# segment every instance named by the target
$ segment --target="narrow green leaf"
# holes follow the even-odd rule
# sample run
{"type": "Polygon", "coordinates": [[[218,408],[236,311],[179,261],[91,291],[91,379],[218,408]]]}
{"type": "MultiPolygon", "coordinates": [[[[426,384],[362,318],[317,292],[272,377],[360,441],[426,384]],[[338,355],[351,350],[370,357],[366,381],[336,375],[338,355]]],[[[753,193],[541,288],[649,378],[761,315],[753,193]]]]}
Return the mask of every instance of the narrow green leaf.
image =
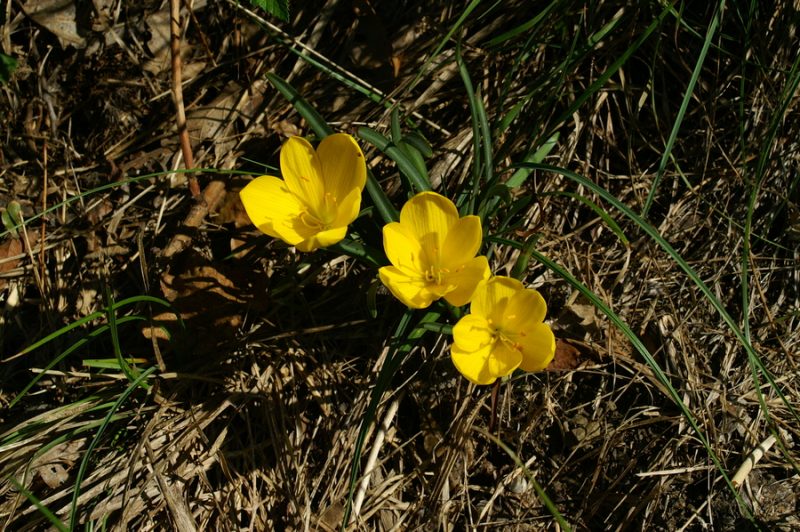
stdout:
{"type": "MultiPolygon", "coordinates": [[[[476,208],[481,187],[480,180],[482,164],[486,162],[481,160],[483,155],[481,151],[482,139],[482,130],[479,112],[479,101],[476,97],[469,73],[461,55],[461,43],[459,39],[456,44],[455,56],[459,71],[466,93],[470,110],[473,146],[473,165],[471,175],[471,181],[468,194],[461,194],[455,204],[462,214],[473,214],[477,212],[476,208]],[[462,208],[465,198],[467,202],[466,208],[462,208]]],[[[486,220],[485,213],[478,213],[485,222],[486,220]]]]}
{"type": "MultiPolygon", "coordinates": [[[[81,361],[82,365],[86,367],[93,368],[106,369],[121,370],[119,362],[116,358],[108,358],[104,359],[85,359],[81,361]]],[[[145,364],[149,361],[146,358],[133,357],[125,359],[125,360],[128,365],[137,364],[145,364]]]]}
{"type": "Polygon", "coordinates": [[[0,83],[4,84],[8,82],[12,74],[16,69],[18,65],[18,61],[13,57],[0,53],[0,83]]]}
{"type": "MultiPolygon", "coordinates": [[[[626,336],[633,346],[640,354],[653,372],[654,376],[667,391],[670,397],[679,408],[695,432],[715,465],[740,505],[744,513],[752,519],[752,514],[733,485],[720,460],[707,437],[700,427],[696,418],[689,409],[671,383],[668,377],[649,351],[636,334],[621,318],[592,291],[566,270],[546,256],[535,250],[531,250],[531,254],[541,263],[565,280],[582,294],[597,308],[626,336]]],[[[503,240],[506,244],[519,248],[519,244],[513,241],[503,240]]]]}
{"type": "Polygon", "coordinates": [[[98,444],[105,430],[112,421],[113,416],[121,406],[136,389],[144,384],[145,379],[156,370],[156,367],[150,367],[137,376],[115,402],[103,420],[97,432],[87,448],[79,467],[75,482],[70,510],[69,530],[74,531],[77,524],[77,505],[80,493],[81,484],[85,476],[90,460],[91,455],[98,444]]]}
{"type": "Polygon", "coordinates": [[[360,463],[364,442],[369,428],[374,421],[378,406],[383,396],[390,386],[393,377],[405,358],[418,343],[426,331],[425,324],[436,322],[440,316],[439,312],[429,310],[421,318],[414,329],[406,333],[416,313],[413,309],[408,309],[398,322],[390,342],[391,350],[380,370],[361,424],[353,454],[348,496],[342,523],[342,529],[346,529],[350,516],[353,498],[360,471],[360,463]]]}
{"type": "Polygon", "coordinates": [[[517,279],[522,281],[526,276],[529,263],[532,256],[532,253],[536,246],[541,235],[536,234],[524,244],[520,250],[520,253],[510,273],[510,277],[517,279]]]}
{"type": "Polygon", "coordinates": [[[721,0],[718,5],[707,31],[704,43],[696,63],[685,92],[677,115],[660,161],[659,166],[650,189],[641,214],[645,219],[654,200],[657,189],[666,167],[667,162],[671,156],[673,147],[676,140],[696,84],[702,70],[709,47],[719,25],[725,5],[725,0],[721,0]]]}
{"type": "Polygon", "coordinates": [[[714,293],[686,261],[660,234],[656,229],[631,209],[603,188],[590,180],[566,169],[540,164],[523,164],[530,168],[556,173],[568,178],[596,193],[600,197],[612,205],[635,223],[662,248],[687,275],[700,290],[720,316],[746,351],[751,359],[776,393],[796,421],[800,422],[800,416],[794,406],[788,400],[769,371],[764,364],[751,343],[714,293]]]}
{"type": "Polygon", "coordinates": [[[407,179],[411,193],[426,191],[432,190],[428,176],[422,175],[412,161],[404,151],[394,144],[387,138],[371,128],[361,126],[358,130],[358,137],[368,142],[385,154],[396,163],[400,171],[407,179]]]}
{"type": "Polygon", "coordinates": [[[264,10],[274,16],[286,22],[289,22],[289,4],[288,0],[250,0],[251,4],[264,10]]]}
{"type": "Polygon", "coordinates": [[[626,247],[630,244],[620,227],[607,212],[591,200],[585,196],[575,193],[563,191],[558,191],[556,192],[546,192],[541,194],[542,196],[553,195],[559,195],[569,197],[580,201],[594,211],[615,234],[626,247]]]}
{"type": "MultiPolygon", "coordinates": [[[[109,329],[109,325],[102,325],[89,333],[87,337],[76,342],[44,366],[43,370],[36,375],[14,398],[9,404],[8,408],[12,407],[24,397],[33,386],[42,378],[46,375],[46,372],[50,370],[71,354],[84,345],[95,339],[100,335],[109,329]]],[[[127,316],[118,319],[116,324],[121,325],[130,321],[143,321],[147,318],[140,316],[127,316]]]]}
{"type": "Polygon", "coordinates": [[[423,136],[416,132],[412,131],[403,137],[403,141],[417,149],[424,158],[429,158],[434,154],[430,145],[423,136]]]}
{"type": "MultiPolygon", "coordinates": [[[[541,163],[549,154],[556,145],[560,135],[560,132],[555,132],[542,144],[535,149],[530,151],[522,160],[526,163],[541,163]]],[[[521,186],[530,174],[532,170],[529,168],[518,168],[504,184],[511,189],[521,186]]]]}
{"type": "Polygon", "coordinates": [[[280,77],[274,73],[270,72],[265,75],[272,84],[289,102],[306,121],[318,137],[323,138],[335,132],[333,130],[322,117],[293,87],[280,77]]]}
{"type": "Polygon", "coordinates": [[[522,470],[529,481],[533,486],[541,503],[547,508],[550,513],[559,524],[560,528],[566,532],[571,532],[572,529],[529,469],[513,450],[498,438],[494,435],[480,428],[473,427],[473,429],[492,441],[502,449],[514,461],[516,466],[522,470]]]}
{"type": "Polygon", "coordinates": [[[391,115],[390,125],[391,137],[392,142],[397,145],[403,138],[401,128],[399,117],[399,107],[395,106],[392,110],[391,115]]]}
{"type": "Polygon", "coordinates": [[[451,38],[458,31],[475,8],[480,4],[481,0],[472,0],[466,7],[461,15],[440,42],[419,70],[416,76],[410,85],[409,90],[417,85],[422,76],[425,75],[428,67],[438,56],[441,51],[451,38]]]}
{"type": "MultiPolygon", "coordinates": [[[[75,321],[68,325],[61,328],[38,341],[19,352],[16,357],[30,352],[44,345],[66,333],[86,323],[105,315],[108,309],[104,309],[86,316],[75,321]]],[[[130,297],[114,303],[113,310],[117,310],[129,305],[140,302],[149,302],[158,304],[164,306],[173,311],[178,318],[183,327],[183,323],[178,312],[173,309],[170,303],[162,299],[151,296],[142,295],[130,297]]]]}
{"type": "Polygon", "coordinates": [[[114,300],[112,292],[108,284],[104,283],[104,291],[106,302],[106,315],[108,322],[112,345],[116,358],[122,371],[131,382],[136,380],[139,374],[138,370],[134,367],[128,364],[123,354],[119,340],[119,336],[116,313],[114,309],[114,300]]]}
{"type": "Polygon", "coordinates": [[[533,28],[539,24],[552,10],[560,1],[556,0],[552,2],[535,16],[531,19],[520,25],[502,34],[487,41],[485,45],[487,47],[494,47],[514,38],[515,37],[521,34],[526,34],[533,28]]]}
{"type": "Polygon", "coordinates": [[[23,494],[52,525],[60,532],[68,532],[68,527],[46,506],[31,492],[28,490],[13,477],[7,477],[8,481],[14,486],[16,490],[23,494]]]}
{"type": "Polygon", "coordinates": [[[665,17],[669,14],[673,3],[677,0],[674,0],[665,7],[659,15],[645,30],[619,57],[615,62],[566,108],[552,123],[553,124],[549,130],[545,132],[544,136],[549,137],[557,130],[562,127],[564,122],[572,117],[573,113],[578,109],[608,81],[627,61],[662,23],[665,17]]]}

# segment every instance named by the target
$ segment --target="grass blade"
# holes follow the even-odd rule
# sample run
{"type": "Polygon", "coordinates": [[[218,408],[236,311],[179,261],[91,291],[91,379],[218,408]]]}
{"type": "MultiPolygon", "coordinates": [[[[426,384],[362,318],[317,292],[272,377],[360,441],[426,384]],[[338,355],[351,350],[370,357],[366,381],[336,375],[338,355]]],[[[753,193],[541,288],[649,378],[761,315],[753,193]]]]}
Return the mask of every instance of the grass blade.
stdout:
{"type": "Polygon", "coordinates": [[[546,165],[521,163],[521,165],[535,169],[556,173],[570,179],[594,192],[612,205],[635,223],[663,249],[687,275],[700,290],[730,329],[756,365],[761,373],[770,384],[795,419],[800,423],[800,417],[795,409],[785,396],[743,332],[716,296],[694,270],[658,232],[655,228],[638,215],[603,188],[582,176],[565,169],[546,165]]]}
{"type": "MultiPolygon", "coordinates": [[[[465,194],[461,194],[456,203],[462,215],[476,213],[476,204],[480,189],[480,177],[482,165],[482,157],[485,157],[485,153],[481,153],[482,139],[482,127],[479,107],[482,108],[482,104],[476,97],[471,79],[461,56],[461,44],[460,39],[457,43],[455,55],[460,75],[465,88],[469,104],[472,128],[473,152],[473,165],[471,179],[471,192],[466,195],[467,207],[462,209],[465,194]]],[[[488,149],[489,155],[487,161],[491,159],[491,145],[488,149]]],[[[483,115],[485,120],[485,111],[483,115]]]]}
{"type": "Polygon", "coordinates": [[[354,450],[347,501],[342,523],[342,529],[346,529],[350,520],[353,498],[360,471],[360,460],[365,439],[370,426],[373,422],[381,399],[390,386],[393,376],[405,358],[418,343],[426,331],[426,324],[435,323],[441,315],[435,311],[429,311],[425,313],[418,323],[416,327],[407,334],[405,334],[416,312],[410,308],[403,315],[399,321],[392,338],[393,348],[380,371],[363,418],[354,450]]]}
{"type": "Polygon", "coordinates": [[[265,75],[270,82],[289,102],[306,121],[318,137],[323,138],[335,132],[314,108],[287,82],[276,74],[271,72],[265,75]]]}
{"type": "MultiPolygon", "coordinates": [[[[37,374],[9,404],[8,408],[12,407],[24,397],[37,382],[47,374],[46,372],[54,367],[75,351],[96,338],[109,329],[109,325],[102,325],[90,333],[87,338],[84,338],[75,343],[52,360],[46,365],[41,372],[37,374]]],[[[125,316],[116,321],[119,326],[130,321],[142,321],[147,319],[141,316],[125,316]]]]}
{"type": "Polygon", "coordinates": [[[75,483],[71,505],[69,524],[69,530],[74,531],[76,524],[78,499],[80,494],[80,486],[86,473],[91,455],[98,444],[105,430],[111,422],[115,413],[134,391],[141,386],[143,381],[155,371],[157,367],[153,366],[142,372],[126,389],[114,403],[100,425],[96,434],[87,448],[79,467],[75,483]]]}
{"type": "Polygon", "coordinates": [[[542,487],[535,478],[532,472],[526,467],[524,463],[513,450],[497,437],[488,432],[478,428],[472,428],[494,443],[504,451],[515,463],[515,465],[523,471],[526,477],[533,486],[540,501],[548,510],[562,529],[567,532],[570,532],[572,529],[542,487]]]}
{"type": "Polygon", "coordinates": [[[358,132],[358,137],[368,142],[385,154],[397,164],[401,174],[407,178],[409,186],[409,192],[413,193],[432,190],[429,179],[420,173],[418,169],[406,153],[389,139],[372,129],[367,127],[359,127],[358,132]]]}
{"type": "Polygon", "coordinates": [[[712,40],[721,20],[725,5],[725,0],[721,0],[716,9],[707,31],[703,45],[688,84],[664,151],[661,158],[660,163],[641,214],[645,219],[654,200],[655,194],[666,167],[667,162],[671,156],[673,148],[696,84],[701,72],[712,40]]]}
{"type": "Polygon", "coordinates": [[[8,481],[33,504],[42,515],[60,532],[68,532],[68,527],[31,492],[28,490],[13,477],[8,477],[8,481]]]}

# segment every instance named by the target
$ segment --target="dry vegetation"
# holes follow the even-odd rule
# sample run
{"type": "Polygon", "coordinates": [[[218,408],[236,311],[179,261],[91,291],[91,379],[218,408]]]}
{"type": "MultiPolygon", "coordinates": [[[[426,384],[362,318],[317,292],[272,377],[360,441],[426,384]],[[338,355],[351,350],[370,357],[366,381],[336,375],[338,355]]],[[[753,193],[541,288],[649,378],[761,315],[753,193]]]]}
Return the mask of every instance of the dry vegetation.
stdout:
{"type": "MultiPolygon", "coordinates": [[[[393,355],[390,339],[403,310],[385,291],[376,292],[377,318],[369,313],[375,270],[327,250],[305,256],[254,231],[236,196],[251,172],[277,163],[277,149],[288,134],[312,135],[301,115],[264,78],[271,71],[285,78],[338,130],[353,132],[362,124],[387,132],[390,103],[398,103],[435,149],[428,165],[437,190],[453,195],[471,180],[473,148],[468,98],[453,57],[456,37],[493,129],[495,170],[503,173],[556,132],[560,137],[544,162],[585,175],[639,214],[646,203],[715,10],[709,2],[679,2],[639,47],[637,41],[665,9],[659,2],[484,2],[446,42],[442,40],[466,8],[459,2],[296,1],[291,24],[265,25],[235,1],[195,1],[191,13],[183,8],[183,92],[195,167],[237,171],[198,174],[212,212],[195,218],[181,155],[170,88],[168,1],[4,2],[0,50],[19,59],[19,67],[1,91],[0,206],[17,200],[29,221],[18,240],[6,232],[0,241],[0,289],[5,307],[0,324],[0,522],[9,530],[44,530],[50,523],[22,491],[20,484],[67,524],[80,464],[106,415],[130,384],[118,369],[99,369],[86,360],[114,358],[114,342],[106,330],[60,361],[11,409],[8,404],[49,362],[108,320],[102,316],[25,355],[16,355],[39,339],[116,301],[147,294],[170,301],[185,327],[161,305],[138,302],[117,312],[120,350],[155,370],[149,390],[134,389],[97,440],[80,487],[76,527],[106,526],[114,530],[335,530],[342,523],[358,434],[380,370],[393,355]],[[550,6],[553,11],[519,35],[500,37],[550,6]],[[292,52],[292,47],[323,63],[319,69],[292,52]],[[606,81],[602,76],[630,51],[622,66],[606,81]],[[519,103],[519,116],[507,125],[501,121],[519,103]],[[58,4],[62,18],[54,22],[46,7],[58,4]],[[357,91],[388,95],[384,105],[357,91]]],[[[492,428],[492,388],[471,388],[449,361],[448,337],[430,331],[401,362],[381,401],[358,462],[370,471],[350,526],[363,530],[552,530],[554,520],[513,458],[485,435],[490,430],[529,468],[566,520],[578,529],[798,529],[798,392],[800,109],[796,91],[798,3],[780,1],[768,9],[729,1],[702,67],[647,218],[711,289],[740,327],[747,323],[753,347],[777,385],[755,378],[744,347],[688,274],[641,228],[591,191],[553,172],[534,171],[492,227],[508,221],[507,238],[527,242],[576,277],[623,319],[641,339],[695,417],[729,477],[770,434],[779,438],[738,489],[750,521],[686,417],[628,338],[570,284],[534,260],[524,280],[544,293],[559,344],[559,367],[537,375],[518,375],[497,389],[497,421],[492,428]],[[744,243],[750,194],[755,194],[749,250],[744,243]],[[619,230],[597,213],[607,211],[619,230]]],[[[370,166],[398,208],[404,198],[395,164],[362,141],[370,166]]],[[[489,244],[495,272],[508,274],[520,254],[506,245],[489,244]]],[[[368,214],[357,228],[366,240],[379,243],[379,227],[368,214]]]]}

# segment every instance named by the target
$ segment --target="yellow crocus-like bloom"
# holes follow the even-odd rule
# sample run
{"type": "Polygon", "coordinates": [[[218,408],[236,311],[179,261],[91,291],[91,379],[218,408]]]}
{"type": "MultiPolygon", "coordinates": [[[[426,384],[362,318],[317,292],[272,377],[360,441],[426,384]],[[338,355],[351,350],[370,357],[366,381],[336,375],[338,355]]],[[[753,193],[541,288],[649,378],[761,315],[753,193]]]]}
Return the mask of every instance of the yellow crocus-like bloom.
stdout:
{"type": "Polygon", "coordinates": [[[401,210],[399,222],[388,223],[383,229],[384,249],[392,265],[380,268],[379,275],[382,282],[399,300],[411,308],[426,308],[434,301],[443,297],[452,305],[461,306],[469,302],[478,284],[490,276],[488,261],[485,256],[475,257],[482,242],[482,232],[480,219],[473,215],[461,217],[452,201],[434,192],[422,192],[407,201],[401,210]]]}
{"type": "Polygon", "coordinates": [[[309,142],[300,137],[291,137],[283,145],[280,152],[280,164],[283,180],[269,175],[258,177],[241,190],[240,195],[246,211],[252,222],[260,231],[294,246],[299,250],[307,252],[337,243],[345,237],[348,225],[354,221],[359,212],[362,192],[366,181],[366,166],[363,154],[352,136],[345,134],[333,134],[322,140],[316,152],[309,142]]]}
{"type": "Polygon", "coordinates": [[[505,276],[496,276],[481,284],[476,291],[470,306],[470,313],[458,321],[453,330],[454,343],[451,348],[451,358],[457,369],[471,382],[482,385],[491,384],[498,378],[509,375],[517,368],[530,372],[542,370],[552,361],[555,351],[555,338],[549,326],[543,322],[547,308],[543,297],[535,289],[526,289],[520,281],[505,276]]]}

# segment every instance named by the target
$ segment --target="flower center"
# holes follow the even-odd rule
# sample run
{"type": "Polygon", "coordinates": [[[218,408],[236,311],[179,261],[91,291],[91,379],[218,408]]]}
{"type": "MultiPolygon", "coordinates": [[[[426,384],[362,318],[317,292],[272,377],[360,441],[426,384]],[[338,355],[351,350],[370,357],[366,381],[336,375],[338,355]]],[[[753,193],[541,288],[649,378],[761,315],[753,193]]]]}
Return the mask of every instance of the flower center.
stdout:
{"type": "Polygon", "coordinates": [[[318,209],[309,209],[301,213],[301,221],[306,225],[318,231],[321,231],[330,229],[336,217],[338,206],[337,198],[329,193],[325,193],[323,200],[318,209]]]}
{"type": "Polygon", "coordinates": [[[492,343],[499,341],[503,343],[512,350],[522,351],[522,344],[514,340],[513,334],[505,331],[500,327],[494,324],[492,320],[488,319],[488,323],[491,329],[492,343]]]}
{"type": "Polygon", "coordinates": [[[443,281],[446,275],[450,273],[450,270],[446,268],[441,268],[437,266],[431,265],[424,273],[426,282],[429,283],[440,285],[443,281]]]}

